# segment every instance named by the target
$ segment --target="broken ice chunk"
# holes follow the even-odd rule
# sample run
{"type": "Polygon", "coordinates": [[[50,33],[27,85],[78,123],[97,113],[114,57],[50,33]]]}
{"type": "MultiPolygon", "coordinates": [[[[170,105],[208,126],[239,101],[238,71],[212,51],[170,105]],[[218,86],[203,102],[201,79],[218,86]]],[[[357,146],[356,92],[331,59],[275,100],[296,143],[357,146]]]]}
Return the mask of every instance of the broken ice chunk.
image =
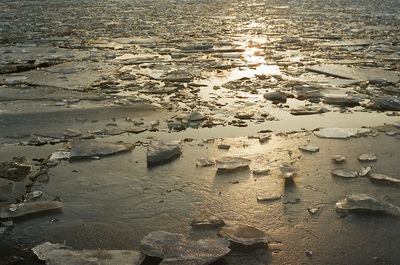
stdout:
{"type": "Polygon", "coordinates": [[[293,115],[307,115],[318,114],[326,112],[327,110],[319,106],[301,106],[299,107],[293,108],[290,113],[293,115]]]}
{"type": "Polygon", "coordinates": [[[359,161],[365,162],[369,162],[376,161],[377,159],[376,154],[372,153],[368,154],[361,154],[358,158],[359,161]]]}
{"type": "Polygon", "coordinates": [[[201,121],[206,119],[208,117],[201,112],[196,111],[189,113],[186,117],[188,121],[201,121]]]}
{"type": "Polygon", "coordinates": [[[18,85],[26,83],[28,78],[25,76],[11,76],[4,79],[4,84],[7,85],[18,85]]]}
{"type": "Polygon", "coordinates": [[[40,260],[45,261],[49,265],[86,265],[90,264],[97,265],[137,265],[141,264],[145,257],[144,255],[138,252],[130,250],[75,250],[67,247],[61,244],[54,244],[47,242],[33,248],[32,251],[40,260]]]}
{"type": "Polygon", "coordinates": [[[335,169],[332,171],[332,175],[337,177],[348,178],[356,178],[358,175],[359,174],[355,171],[353,171],[346,169],[335,169]]]}
{"type": "Polygon", "coordinates": [[[343,156],[339,155],[334,155],[332,158],[335,162],[340,163],[345,161],[347,159],[343,156]]]}
{"type": "Polygon", "coordinates": [[[131,127],[125,130],[127,132],[131,133],[138,134],[147,130],[147,128],[143,126],[134,126],[132,127],[131,127]]]}
{"type": "Polygon", "coordinates": [[[254,176],[267,175],[271,172],[271,170],[267,168],[263,168],[265,169],[253,169],[252,172],[254,176]]]}
{"type": "Polygon", "coordinates": [[[345,199],[341,200],[336,203],[336,209],[341,212],[367,212],[385,214],[391,215],[398,216],[400,215],[400,207],[394,205],[390,203],[376,199],[367,194],[351,194],[347,195],[345,199]]]}
{"type": "Polygon", "coordinates": [[[341,106],[351,107],[358,106],[361,100],[360,98],[351,96],[344,96],[334,95],[324,96],[324,103],[332,105],[336,105],[341,106]]]}
{"type": "Polygon", "coordinates": [[[369,175],[370,180],[376,182],[384,183],[389,184],[400,184],[400,179],[395,178],[387,176],[387,175],[375,173],[373,173],[369,175]]]}
{"type": "Polygon", "coordinates": [[[259,134],[259,141],[261,144],[266,142],[270,140],[271,139],[271,135],[269,134],[259,134]]]}
{"type": "Polygon", "coordinates": [[[307,209],[309,213],[313,215],[317,213],[319,210],[319,208],[315,207],[311,208],[309,208],[307,209]]]}
{"type": "Polygon", "coordinates": [[[206,42],[202,43],[198,43],[190,44],[189,45],[182,48],[182,50],[187,51],[202,51],[209,50],[213,48],[213,44],[211,43],[206,42]]]}
{"type": "Polygon", "coordinates": [[[315,131],[314,130],[314,134],[319,137],[323,138],[344,139],[352,137],[357,137],[362,136],[370,132],[371,132],[371,130],[366,128],[323,128],[315,131]]]}
{"type": "Polygon", "coordinates": [[[241,169],[249,168],[249,166],[251,162],[251,160],[239,157],[222,157],[224,158],[217,159],[216,162],[217,169],[223,171],[231,171],[241,169]]]}
{"type": "Polygon", "coordinates": [[[192,227],[220,227],[225,225],[225,222],[220,218],[215,216],[211,216],[204,220],[199,220],[197,219],[192,221],[191,224],[192,227]]]}
{"type": "Polygon", "coordinates": [[[122,152],[130,151],[134,149],[134,145],[126,143],[111,143],[101,142],[93,140],[73,140],[71,143],[71,159],[78,158],[86,158],[96,156],[106,156],[122,152]]]}
{"type": "Polygon", "coordinates": [[[2,178],[15,181],[21,181],[26,178],[31,171],[32,170],[32,166],[28,164],[28,162],[25,157],[16,157],[11,160],[13,161],[0,163],[0,178],[2,178]]]}
{"type": "Polygon", "coordinates": [[[234,117],[238,119],[242,119],[244,120],[251,119],[254,115],[254,113],[252,112],[240,111],[239,113],[238,111],[234,117]]]}
{"type": "Polygon", "coordinates": [[[211,160],[210,160],[207,158],[201,158],[196,160],[196,166],[199,167],[206,167],[215,165],[215,162],[211,160]]]}
{"type": "Polygon", "coordinates": [[[180,82],[184,83],[191,82],[193,79],[194,78],[192,74],[184,70],[177,70],[169,72],[163,77],[164,82],[165,81],[172,82],[180,82]]]}
{"type": "Polygon", "coordinates": [[[385,80],[392,83],[397,83],[400,79],[399,75],[394,71],[389,71],[376,68],[366,68],[352,67],[335,64],[336,65],[323,64],[325,65],[320,65],[314,66],[307,68],[307,70],[339,78],[351,79],[359,81],[368,81],[373,82],[379,80],[385,80]]]}
{"type": "Polygon", "coordinates": [[[152,140],[149,145],[147,151],[147,161],[148,165],[153,165],[170,161],[175,158],[179,157],[181,153],[181,148],[179,144],[175,143],[165,143],[161,141],[157,140],[152,140]]]}
{"type": "Polygon", "coordinates": [[[264,98],[268,100],[273,102],[274,104],[279,103],[285,103],[287,101],[287,97],[285,93],[283,92],[277,91],[279,92],[268,92],[263,95],[264,98]]]}
{"type": "Polygon", "coordinates": [[[386,110],[399,111],[400,109],[400,97],[392,96],[388,95],[386,96],[380,97],[373,99],[373,102],[371,106],[370,107],[374,109],[381,110],[386,110]]]}
{"type": "Polygon", "coordinates": [[[282,174],[286,181],[286,179],[293,179],[294,176],[296,176],[296,169],[287,164],[283,164],[280,168],[280,170],[282,174]]]}
{"type": "Polygon", "coordinates": [[[7,207],[0,208],[0,218],[12,218],[21,216],[34,213],[60,209],[63,207],[63,203],[58,201],[37,201],[33,202],[25,202],[17,204],[12,204],[7,207]]]}
{"type": "Polygon", "coordinates": [[[57,164],[59,160],[69,160],[71,156],[71,152],[67,151],[57,151],[52,153],[47,162],[48,167],[49,166],[51,165],[55,165],[57,164]]]}
{"type": "Polygon", "coordinates": [[[66,129],[63,133],[63,135],[67,138],[74,138],[78,137],[82,135],[82,132],[78,131],[79,130],[66,129]]]}
{"type": "Polygon", "coordinates": [[[237,225],[233,227],[225,227],[220,231],[219,235],[224,237],[233,242],[243,245],[250,246],[255,244],[262,243],[267,244],[268,242],[268,238],[266,234],[262,231],[254,227],[245,225],[237,225]]]}
{"type": "Polygon", "coordinates": [[[264,195],[257,195],[257,201],[273,201],[281,199],[282,195],[283,194],[276,194],[266,195],[262,194],[264,195]]]}
{"type": "Polygon", "coordinates": [[[163,259],[160,265],[204,265],[212,263],[230,252],[228,240],[220,238],[216,239],[202,239],[195,241],[187,238],[183,235],[175,233],[171,233],[163,231],[154,231],[143,238],[140,245],[141,252],[149,256],[158,257],[163,259]]]}
{"type": "Polygon", "coordinates": [[[303,145],[299,146],[299,149],[306,152],[310,152],[312,153],[317,152],[319,151],[319,147],[316,145],[308,144],[310,145],[303,145]]]}
{"type": "Polygon", "coordinates": [[[358,174],[360,177],[364,177],[368,175],[369,175],[370,171],[371,173],[372,168],[370,167],[362,167],[360,171],[359,170],[358,174]]]}
{"type": "Polygon", "coordinates": [[[231,146],[228,144],[222,143],[217,145],[218,149],[229,150],[231,146]]]}

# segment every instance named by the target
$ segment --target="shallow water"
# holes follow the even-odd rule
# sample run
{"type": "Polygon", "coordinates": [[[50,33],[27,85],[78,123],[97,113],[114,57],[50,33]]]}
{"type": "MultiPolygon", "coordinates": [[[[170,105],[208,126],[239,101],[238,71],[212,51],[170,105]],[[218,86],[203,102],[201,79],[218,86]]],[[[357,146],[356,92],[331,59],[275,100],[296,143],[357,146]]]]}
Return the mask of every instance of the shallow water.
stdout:
{"type": "MultiPolygon", "coordinates": [[[[309,248],[316,253],[315,262],[327,262],[327,257],[337,265],[345,261],[353,264],[370,263],[375,255],[382,255],[389,261],[396,261],[396,251],[389,251],[397,244],[386,244],[386,238],[379,236],[387,233],[391,226],[399,226],[399,221],[394,218],[360,217],[350,216],[343,219],[333,210],[335,202],[349,192],[368,193],[374,196],[386,196],[393,204],[400,203],[396,187],[376,186],[365,178],[350,180],[334,179],[329,172],[335,167],[330,158],[333,154],[347,155],[348,159],[345,166],[356,170],[361,167],[356,157],[361,153],[375,152],[379,159],[374,165],[374,171],[394,176],[397,172],[392,166],[398,156],[397,139],[382,135],[376,138],[345,140],[333,140],[319,139],[307,132],[286,137],[275,137],[266,144],[259,144],[257,139],[238,138],[223,140],[232,146],[228,152],[215,147],[220,140],[210,144],[202,144],[201,140],[184,144],[182,157],[172,163],[147,169],[144,147],[137,147],[133,152],[92,161],[64,162],[50,170],[50,182],[46,184],[35,183],[34,189],[42,190],[48,196],[60,196],[66,204],[62,211],[17,219],[12,233],[25,240],[63,242],[75,248],[135,249],[143,236],[154,230],[163,230],[199,236],[213,235],[206,231],[191,230],[190,223],[193,219],[216,215],[221,217],[229,224],[241,223],[255,226],[269,234],[274,242],[283,242],[274,247],[278,248],[270,260],[256,261],[250,264],[280,264],[299,258],[305,262],[308,258],[300,254],[309,248]],[[196,169],[195,160],[203,156],[215,159],[226,155],[241,156],[252,160],[251,168],[271,168],[271,174],[259,177],[253,176],[250,170],[219,174],[214,167],[196,169]],[[278,167],[285,162],[293,162],[298,171],[294,186],[285,188],[278,167]],[[367,256],[357,256],[346,250],[349,246],[348,238],[351,234],[356,242],[373,240],[380,243],[356,249],[369,252],[367,256]],[[297,149],[298,145],[307,143],[307,139],[320,146],[321,151],[315,154],[303,153],[297,149]],[[268,203],[257,202],[257,195],[268,195],[282,193],[282,199],[268,203]],[[311,207],[319,207],[318,215],[312,216],[306,211],[311,207]],[[374,231],[367,235],[363,232],[368,227],[374,231]],[[335,257],[329,255],[333,253],[343,253],[335,257]]],[[[24,146],[13,150],[7,156],[22,152],[30,153],[24,146]]],[[[50,147],[45,147],[42,152],[48,154],[50,147]]],[[[239,264],[232,257],[232,264],[239,264]]],[[[390,232],[394,237],[397,230],[390,232]]]]}

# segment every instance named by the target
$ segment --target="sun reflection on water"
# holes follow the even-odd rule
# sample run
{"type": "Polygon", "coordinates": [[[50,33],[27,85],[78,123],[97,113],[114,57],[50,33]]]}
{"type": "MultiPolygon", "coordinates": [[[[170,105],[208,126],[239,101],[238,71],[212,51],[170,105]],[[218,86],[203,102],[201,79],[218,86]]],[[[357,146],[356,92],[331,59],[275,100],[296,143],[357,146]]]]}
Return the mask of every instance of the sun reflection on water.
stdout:
{"type": "MultiPolygon", "coordinates": [[[[207,86],[201,89],[200,96],[205,100],[211,100],[213,97],[227,91],[222,86],[226,83],[246,78],[253,78],[258,76],[277,75],[281,74],[279,67],[276,65],[271,65],[267,64],[265,52],[265,44],[267,43],[267,39],[263,36],[251,34],[242,34],[235,37],[234,45],[242,49],[241,56],[237,58],[231,57],[232,67],[231,69],[217,72],[210,72],[205,79],[199,82],[207,86]],[[219,87],[216,92],[215,87],[219,87]]],[[[257,23],[252,23],[251,25],[247,25],[247,28],[255,29],[261,26],[257,23]]]]}
{"type": "Polygon", "coordinates": [[[266,63],[264,55],[264,51],[258,48],[254,47],[246,47],[244,52],[243,57],[246,63],[253,64],[264,64],[266,63]]]}

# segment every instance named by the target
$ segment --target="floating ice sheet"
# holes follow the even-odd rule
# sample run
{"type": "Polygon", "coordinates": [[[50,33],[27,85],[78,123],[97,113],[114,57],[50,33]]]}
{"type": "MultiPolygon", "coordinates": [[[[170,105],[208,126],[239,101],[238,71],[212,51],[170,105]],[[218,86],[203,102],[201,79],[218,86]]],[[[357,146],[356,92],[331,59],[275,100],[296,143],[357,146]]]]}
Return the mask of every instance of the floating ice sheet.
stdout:
{"type": "Polygon", "coordinates": [[[337,177],[346,178],[356,178],[358,175],[359,174],[355,171],[354,171],[347,169],[335,169],[333,170],[332,171],[332,175],[337,177]]]}
{"type": "Polygon", "coordinates": [[[268,238],[266,234],[262,231],[254,227],[245,225],[235,225],[237,226],[229,227],[225,227],[221,230],[219,234],[222,236],[227,238],[227,239],[236,243],[248,246],[253,245],[259,243],[268,243],[268,238]]]}
{"type": "Polygon", "coordinates": [[[137,265],[141,264],[145,256],[138,252],[131,250],[75,250],[60,244],[54,244],[47,242],[32,248],[33,252],[40,260],[45,261],[47,265],[118,265],[137,265]]]}
{"type": "Polygon", "coordinates": [[[195,241],[187,238],[181,234],[171,233],[163,231],[156,231],[150,233],[142,239],[140,247],[142,252],[149,256],[158,257],[163,259],[160,265],[204,265],[212,263],[230,252],[228,240],[220,238],[216,239],[202,239],[195,241]]]}
{"type": "Polygon", "coordinates": [[[101,142],[93,140],[73,140],[71,143],[71,158],[73,159],[90,157],[97,156],[105,156],[114,154],[122,152],[131,151],[134,147],[134,145],[125,143],[111,143],[101,142]]]}
{"type": "Polygon", "coordinates": [[[351,212],[367,212],[385,214],[391,215],[398,216],[400,215],[400,207],[399,207],[387,202],[379,200],[367,194],[351,194],[347,195],[345,199],[341,200],[336,203],[336,208],[338,211],[351,212]]]}
{"type": "Polygon", "coordinates": [[[356,137],[364,135],[370,132],[371,132],[371,130],[366,128],[324,128],[314,131],[315,135],[321,138],[329,138],[340,139],[344,139],[352,137],[356,137]]]}
{"type": "Polygon", "coordinates": [[[383,183],[390,184],[400,184],[400,179],[395,178],[387,176],[387,175],[375,173],[371,173],[370,175],[369,173],[369,177],[371,181],[383,183]]]}
{"type": "Polygon", "coordinates": [[[385,80],[392,83],[396,83],[400,81],[400,76],[396,72],[392,71],[383,70],[378,68],[365,68],[351,67],[340,65],[331,65],[327,64],[325,65],[313,66],[306,69],[310,71],[328,75],[334,77],[340,78],[351,79],[361,81],[369,81],[371,82],[381,80],[385,80]]]}
{"type": "Polygon", "coordinates": [[[161,141],[154,140],[150,142],[150,143],[147,150],[147,161],[148,165],[153,165],[166,162],[171,160],[181,155],[181,148],[179,144],[173,143],[165,143],[161,141]]]}
{"type": "MultiPolygon", "coordinates": [[[[110,75],[116,68],[114,65],[102,64],[90,62],[66,62],[43,69],[37,69],[29,71],[19,75],[20,76],[24,76],[24,83],[33,85],[55,87],[73,90],[85,90],[91,87],[89,86],[96,81],[101,79],[101,77],[110,75]]],[[[16,78],[17,74],[11,75],[6,75],[0,76],[0,80],[3,78],[9,78],[11,77],[16,78]]]]}
{"type": "Polygon", "coordinates": [[[58,209],[60,209],[63,207],[63,203],[58,201],[37,201],[33,202],[24,202],[16,204],[10,204],[10,205],[6,207],[0,208],[0,218],[13,218],[29,214],[47,211],[58,209]]]}
{"type": "Polygon", "coordinates": [[[251,162],[251,160],[239,157],[224,157],[216,160],[216,165],[218,170],[227,171],[239,170],[240,169],[248,168],[251,162]]]}

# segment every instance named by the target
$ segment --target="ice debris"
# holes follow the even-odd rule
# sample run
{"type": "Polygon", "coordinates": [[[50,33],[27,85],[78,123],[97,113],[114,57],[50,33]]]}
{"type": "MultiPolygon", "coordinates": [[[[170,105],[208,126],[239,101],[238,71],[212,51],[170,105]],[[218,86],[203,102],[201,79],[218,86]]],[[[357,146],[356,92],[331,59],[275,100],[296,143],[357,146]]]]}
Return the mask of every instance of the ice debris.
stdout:
{"type": "Polygon", "coordinates": [[[216,166],[218,170],[225,171],[231,171],[241,169],[249,168],[250,162],[251,164],[251,160],[239,157],[222,157],[224,158],[217,159],[216,162],[216,166]]]}
{"type": "Polygon", "coordinates": [[[335,155],[331,158],[335,161],[333,162],[339,163],[343,162],[347,159],[343,156],[339,155],[335,155]]]}
{"type": "Polygon", "coordinates": [[[268,175],[271,171],[269,168],[262,168],[260,169],[253,169],[252,172],[254,176],[268,175]]]}
{"type": "Polygon", "coordinates": [[[2,178],[14,181],[21,181],[26,178],[27,175],[31,172],[32,168],[32,167],[27,161],[25,157],[17,157],[12,160],[13,161],[0,163],[0,178],[2,178]]]}
{"type": "Polygon", "coordinates": [[[307,115],[318,114],[323,113],[327,111],[326,109],[319,106],[299,106],[301,107],[292,108],[290,113],[293,115],[307,115]]]}
{"type": "Polygon", "coordinates": [[[183,234],[171,233],[164,231],[154,231],[143,238],[140,245],[141,252],[149,256],[162,258],[163,259],[160,265],[204,265],[212,263],[230,252],[229,245],[230,245],[228,240],[220,238],[214,239],[201,239],[196,241],[186,238],[183,234]]]}
{"type": "Polygon", "coordinates": [[[310,145],[303,145],[299,146],[299,149],[303,151],[312,153],[317,152],[319,151],[319,147],[316,145],[308,144],[310,145]]]}
{"type": "Polygon", "coordinates": [[[134,149],[134,145],[126,143],[113,143],[101,142],[94,140],[73,140],[71,143],[71,159],[86,158],[97,156],[106,156],[118,153],[130,151],[134,149]]]}
{"type": "Polygon", "coordinates": [[[13,218],[29,214],[53,210],[60,209],[63,207],[63,203],[58,201],[36,201],[32,202],[23,202],[16,204],[11,204],[5,207],[0,208],[0,218],[13,218]]]}
{"type": "Polygon", "coordinates": [[[359,174],[355,171],[353,171],[346,169],[335,169],[332,171],[332,175],[337,177],[348,178],[356,178],[358,175],[359,174]]]}
{"type": "Polygon", "coordinates": [[[140,265],[143,261],[145,257],[143,254],[132,250],[75,250],[61,244],[54,244],[46,242],[33,248],[32,251],[40,260],[45,261],[47,265],[117,265],[140,265]]]}
{"type": "Polygon", "coordinates": [[[345,199],[341,200],[336,203],[336,209],[340,212],[367,212],[385,214],[389,215],[400,216],[400,207],[399,207],[387,202],[379,200],[367,194],[350,194],[345,197],[345,199]]]}
{"type": "Polygon", "coordinates": [[[368,166],[370,167],[362,167],[360,171],[358,172],[358,176],[363,177],[368,176],[372,169],[372,167],[368,166]]]}
{"type": "Polygon", "coordinates": [[[263,95],[264,98],[268,100],[273,102],[274,104],[279,103],[285,103],[287,101],[287,97],[285,93],[283,92],[278,91],[276,92],[268,92],[263,95]]]}
{"type": "Polygon", "coordinates": [[[194,227],[200,228],[203,227],[220,227],[225,225],[225,222],[220,218],[215,216],[211,216],[205,219],[196,219],[191,222],[191,226],[194,227]]]}
{"type": "Polygon", "coordinates": [[[201,112],[196,111],[189,113],[187,116],[187,120],[190,121],[194,122],[199,121],[205,120],[207,117],[201,112]]]}
{"type": "Polygon", "coordinates": [[[389,71],[376,68],[367,68],[351,67],[342,65],[334,64],[326,64],[322,65],[313,66],[306,69],[313,72],[314,72],[323,74],[338,78],[350,79],[360,81],[368,81],[373,82],[379,80],[386,80],[387,82],[396,83],[400,81],[400,76],[394,71],[389,71]]]}
{"type": "Polygon", "coordinates": [[[266,195],[262,194],[264,195],[257,195],[257,201],[273,201],[278,200],[282,198],[282,194],[276,194],[266,195]]]}
{"type": "Polygon", "coordinates": [[[158,164],[170,161],[180,156],[181,154],[181,148],[179,144],[177,143],[165,143],[161,141],[157,140],[152,140],[149,145],[147,149],[147,163],[149,166],[158,164]]]}
{"type": "Polygon", "coordinates": [[[199,167],[206,167],[215,165],[215,162],[207,158],[201,158],[196,160],[196,166],[199,167]]]}
{"type": "Polygon", "coordinates": [[[384,110],[399,111],[400,109],[400,97],[392,96],[388,95],[386,96],[374,98],[372,102],[371,108],[379,110],[384,110]]]}
{"type": "Polygon", "coordinates": [[[369,173],[369,177],[371,181],[379,183],[394,184],[400,184],[400,179],[395,178],[387,176],[387,175],[375,173],[371,173],[370,175],[369,173]]]}
{"type": "Polygon", "coordinates": [[[329,138],[340,139],[344,139],[352,137],[358,137],[366,134],[370,132],[371,132],[371,130],[366,128],[324,128],[314,131],[315,135],[321,138],[329,138]]]}
{"type": "Polygon", "coordinates": [[[249,246],[256,244],[261,243],[267,244],[269,240],[268,239],[267,235],[262,231],[254,227],[245,225],[236,225],[232,227],[226,227],[222,228],[219,234],[219,235],[228,239],[229,240],[238,244],[249,246]]]}
{"type": "Polygon", "coordinates": [[[361,154],[358,158],[359,161],[365,162],[369,162],[376,161],[377,159],[376,155],[375,153],[372,153],[368,154],[361,154]]]}
{"type": "Polygon", "coordinates": [[[50,166],[52,166],[57,165],[60,160],[69,160],[71,156],[71,152],[67,151],[57,151],[52,153],[47,161],[47,165],[50,166]]]}
{"type": "Polygon", "coordinates": [[[231,146],[228,144],[222,143],[217,145],[218,149],[229,150],[231,146]]]}

